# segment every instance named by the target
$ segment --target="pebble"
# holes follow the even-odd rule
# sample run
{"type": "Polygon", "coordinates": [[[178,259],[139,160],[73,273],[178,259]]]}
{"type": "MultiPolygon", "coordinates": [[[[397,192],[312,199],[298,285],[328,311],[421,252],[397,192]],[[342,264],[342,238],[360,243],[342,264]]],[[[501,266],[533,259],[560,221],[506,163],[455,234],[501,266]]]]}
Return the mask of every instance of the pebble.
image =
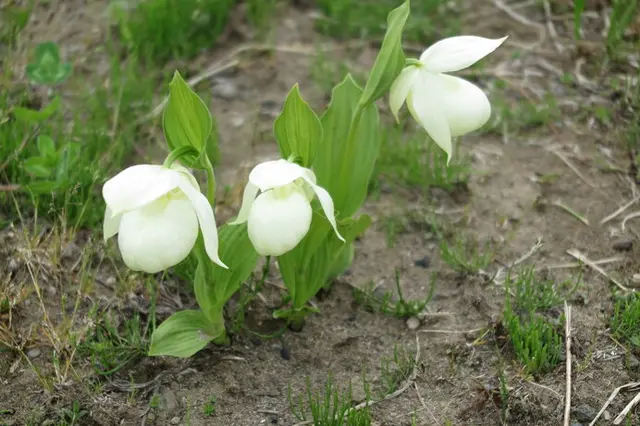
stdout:
{"type": "Polygon", "coordinates": [[[237,85],[230,80],[226,79],[218,79],[214,87],[213,86],[213,91],[214,97],[216,96],[228,100],[233,99],[237,96],[238,92],[237,85]]]}
{"type": "Polygon", "coordinates": [[[280,354],[283,359],[288,361],[289,360],[291,359],[290,351],[289,348],[285,347],[282,347],[280,351],[280,354]]]}
{"type": "Polygon", "coordinates": [[[627,367],[630,373],[640,374],[640,359],[634,355],[630,353],[627,363],[627,367]]]}
{"type": "Polygon", "coordinates": [[[27,351],[27,356],[32,359],[37,357],[41,355],[41,350],[37,348],[33,348],[27,351]]]}
{"type": "Polygon", "coordinates": [[[178,402],[175,394],[170,388],[165,388],[162,392],[162,396],[164,404],[163,404],[166,411],[170,413],[174,412],[178,407],[178,402]]]}
{"type": "Polygon", "coordinates": [[[629,239],[618,239],[612,243],[612,248],[617,251],[629,251],[632,249],[633,245],[633,240],[629,239]]]}
{"type": "Polygon", "coordinates": [[[425,256],[422,258],[414,261],[414,265],[418,267],[425,268],[425,269],[430,267],[430,263],[431,265],[429,257],[425,256]]]}
{"type": "Polygon", "coordinates": [[[416,330],[420,325],[420,321],[417,317],[413,316],[408,319],[407,318],[406,324],[410,331],[411,330],[416,330]]]}
{"type": "Polygon", "coordinates": [[[581,404],[572,409],[572,413],[576,420],[580,422],[585,423],[589,422],[593,420],[597,414],[597,410],[589,405],[585,404],[581,404]]]}
{"type": "Polygon", "coordinates": [[[116,284],[117,280],[115,276],[110,276],[105,280],[105,284],[110,287],[112,287],[116,284]]]}
{"type": "Polygon", "coordinates": [[[17,260],[14,258],[12,258],[9,260],[8,267],[9,272],[13,273],[14,272],[19,268],[19,264],[17,260]]]}
{"type": "Polygon", "coordinates": [[[611,413],[607,410],[606,409],[603,413],[603,417],[605,421],[607,421],[611,420],[611,413]]]}
{"type": "Polygon", "coordinates": [[[170,421],[171,424],[174,425],[178,425],[180,422],[180,418],[176,416],[177,417],[173,417],[170,421]]]}

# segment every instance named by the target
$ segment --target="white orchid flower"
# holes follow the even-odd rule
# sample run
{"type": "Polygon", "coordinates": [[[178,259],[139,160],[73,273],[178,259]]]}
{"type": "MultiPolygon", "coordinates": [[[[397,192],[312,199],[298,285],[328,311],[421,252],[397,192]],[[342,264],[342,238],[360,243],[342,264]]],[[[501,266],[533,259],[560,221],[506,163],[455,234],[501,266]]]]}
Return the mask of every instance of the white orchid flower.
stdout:
{"type": "Polygon", "coordinates": [[[412,116],[427,132],[434,141],[438,145],[446,152],[449,160],[452,154],[452,137],[460,136],[478,129],[487,122],[491,114],[491,107],[486,95],[479,87],[463,79],[445,74],[465,69],[496,50],[508,38],[490,39],[474,36],[458,36],[441,40],[424,51],[419,59],[402,70],[390,89],[390,108],[397,121],[399,109],[405,101],[412,116]]]}
{"type": "Polygon", "coordinates": [[[213,209],[206,198],[200,191],[198,183],[188,170],[180,166],[169,168],[158,165],[137,165],[126,169],[107,181],[103,187],[103,196],[107,205],[104,222],[104,241],[118,233],[118,243],[125,264],[132,270],[153,273],[159,272],[179,263],[189,255],[197,239],[199,229],[202,231],[206,252],[211,260],[222,267],[227,268],[218,256],[218,236],[213,209]]]}
{"type": "Polygon", "coordinates": [[[244,191],[242,205],[237,218],[230,224],[240,224],[248,221],[248,235],[257,252],[264,256],[279,256],[293,249],[302,240],[309,230],[312,218],[312,209],[310,203],[316,195],[326,217],[340,240],[344,241],[337,228],[332,198],[326,190],[316,184],[316,177],[311,170],[286,160],[281,159],[260,163],[251,172],[244,191]]]}

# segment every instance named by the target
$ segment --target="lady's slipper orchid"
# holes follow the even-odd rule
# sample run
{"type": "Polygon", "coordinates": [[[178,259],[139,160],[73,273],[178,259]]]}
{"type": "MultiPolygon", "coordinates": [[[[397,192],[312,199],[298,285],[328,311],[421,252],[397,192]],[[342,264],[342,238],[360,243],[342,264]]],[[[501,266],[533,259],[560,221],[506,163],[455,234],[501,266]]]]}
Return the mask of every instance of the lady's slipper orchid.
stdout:
{"type": "Polygon", "coordinates": [[[344,241],[337,228],[333,202],[329,193],[324,189],[316,185],[316,178],[311,170],[286,160],[280,159],[259,164],[251,172],[244,191],[242,205],[237,218],[232,224],[248,223],[248,235],[257,252],[265,256],[279,256],[293,249],[302,240],[309,230],[312,218],[312,209],[310,203],[316,195],[327,218],[339,239],[344,241]]]}
{"type": "Polygon", "coordinates": [[[103,187],[103,196],[107,205],[104,222],[104,235],[105,241],[117,233],[119,247],[125,264],[133,270],[151,273],[159,272],[179,263],[189,255],[197,239],[199,229],[202,231],[206,252],[211,260],[222,267],[227,268],[218,255],[218,238],[214,212],[206,197],[201,193],[197,182],[187,169],[177,166],[170,168],[157,165],[137,165],[126,169],[107,181],[103,187]]]}
{"type": "Polygon", "coordinates": [[[422,53],[419,60],[413,60],[397,77],[390,90],[390,108],[397,121],[399,109],[405,101],[412,116],[427,132],[435,142],[446,152],[449,160],[452,154],[451,138],[477,130],[487,122],[491,113],[491,106],[484,92],[475,85],[461,78],[450,76],[444,73],[457,71],[467,68],[494,51],[508,38],[490,39],[474,36],[458,36],[442,40],[434,44],[422,53]]]}

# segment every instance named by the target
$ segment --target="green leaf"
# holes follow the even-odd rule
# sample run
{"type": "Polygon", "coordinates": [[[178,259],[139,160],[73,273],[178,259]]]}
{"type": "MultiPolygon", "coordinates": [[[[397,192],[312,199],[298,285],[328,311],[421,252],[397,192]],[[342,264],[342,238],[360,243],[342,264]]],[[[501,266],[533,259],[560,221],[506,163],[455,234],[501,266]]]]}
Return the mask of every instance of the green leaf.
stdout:
{"type": "Polygon", "coordinates": [[[28,185],[27,188],[28,190],[37,195],[41,194],[45,194],[53,192],[57,190],[59,186],[57,182],[51,181],[38,181],[40,182],[35,182],[28,185]]]}
{"type": "Polygon", "coordinates": [[[327,110],[321,119],[324,130],[323,139],[320,145],[314,166],[318,184],[328,190],[332,196],[336,210],[341,218],[347,218],[353,215],[362,205],[366,197],[370,180],[380,148],[379,117],[375,104],[364,107],[355,125],[353,136],[350,141],[351,118],[359,107],[358,101],[363,93],[351,76],[347,75],[344,80],[333,89],[331,101],[327,110]]]}
{"type": "MultiPolygon", "coordinates": [[[[213,123],[208,109],[202,100],[189,86],[182,78],[177,70],[169,86],[169,99],[163,114],[163,126],[165,136],[170,152],[182,146],[191,146],[201,153],[206,149],[206,144],[212,131],[213,123]]],[[[196,165],[196,158],[186,158],[186,165],[192,167],[196,165]]]]}
{"type": "Polygon", "coordinates": [[[288,158],[292,155],[299,158],[304,167],[309,167],[315,159],[317,148],[322,139],[323,128],[320,121],[315,113],[304,100],[300,95],[298,83],[291,90],[288,95],[281,113],[276,120],[274,124],[274,134],[280,149],[280,153],[283,158],[288,158]]]}
{"type": "Polygon", "coordinates": [[[39,153],[43,157],[55,159],[56,156],[55,143],[51,137],[47,135],[39,135],[37,138],[37,145],[39,153]]]}
{"type": "Polygon", "coordinates": [[[27,75],[32,81],[43,84],[55,84],[64,81],[71,73],[71,65],[68,63],[62,63],[60,57],[58,44],[52,42],[40,43],[36,48],[34,62],[27,65],[26,69],[27,75]]]}
{"type": "Polygon", "coordinates": [[[165,355],[182,358],[186,358],[191,356],[202,349],[212,340],[224,332],[224,326],[222,323],[222,328],[209,322],[206,317],[201,311],[190,310],[186,310],[175,313],[163,322],[160,325],[152,334],[149,352],[149,356],[160,356],[165,355]]]}
{"type": "Polygon", "coordinates": [[[402,47],[402,34],[405,24],[410,13],[410,1],[408,0],[400,6],[389,13],[387,20],[387,30],[377,57],[365,87],[364,92],[360,101],[362,105],[367,105],[382,97],[390,88],[393,82],[401,71],[404,65],[404,53],[402,47]]]}
{"type": "Polygon", "coordinates": [[[28,159],[23,162],[23,166],[25,170],[28,173],[36,177],[44,178],[48,178],[52,174],[52,170],[47,159],[43,157],[33,157],[28,159]]]}
{"type": "Polygon", "coordinates": [[[12,112],[16,119],[26,123],[36,123],[41,122],[47,119],[53,115],[59,108],[61,104],[61,100],[59,96],[56,96],[46,107],[39,111],[21,107],[14,107],[12,112]]]}
{"type": "Polygon", "coordinates": [[[325,217],[315,209],[310,229],[306,236],[296,248],[277,258],[283,280],[290,294],[294,309],[302,309],[307,302],[323,287],[338,257],[345,248],[367,229],[371,222],[370,216],[363,215],[356,219],[348,219],[339,223],[338,228],[346,243],[339,240],[325,217]]]}
{"type": "Polygon", "coordinates": [[[225,269],[213,263],[204,252],[204,248],[201,237],[198,241],[196,251],[199,261],[195,275],[194,290],[198,304],[209,320],[213,322],[221,321],[223,306],[249,277],[255,268],[259,256],[255,250],[248,236],[246,223],[241,225],[223,225],[218,231],[221,259],[230,269],[225,269]]]}

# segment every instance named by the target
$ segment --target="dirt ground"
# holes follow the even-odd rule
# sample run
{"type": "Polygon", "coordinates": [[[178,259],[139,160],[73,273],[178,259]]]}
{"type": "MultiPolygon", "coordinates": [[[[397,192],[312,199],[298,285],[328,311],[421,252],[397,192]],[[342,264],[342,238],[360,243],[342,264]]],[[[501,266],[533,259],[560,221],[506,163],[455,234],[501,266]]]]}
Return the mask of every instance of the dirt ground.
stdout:
{"type": "MultiPolygon", "coordinates": [[[[636,182],[628,176],[629,156],[613,122],[608,126],[580,113],[585,105],[601,105],[616,111],[616,101],[599,89],[607,76],[590,74],[599,60],[596,41],[585,40],[580,56],[564,40],[571,37],[571,24],[554,20],[556,36],[551,36],[541,8],[514,9],[529,21],[527,25],[492,3],[483,1],[464,19],[462,32],[494,37],[510,34],[510,39],[477,76],[478,83],[488,89],[497,76],[510,82],[505,102],[514,104],[525,98],[541,99],[541,92],[556,93],[563,114],[543,125],[507,132],[473,135],[462,139],[462,152],[471,157],[474,172],[464,196],[434,190],[429,196],[409,190],[385,191],[365,206],[375,222],[357,244],[353,267],[315,302],[321,313],[310,317],[302,332],[287,331],[280,339],[261,340],[249,335],[236,335],[230,348],[209,347],[190,359],[141,358],[110,378],[98,380],[88,360],[79,361],[68,381],[46,392],[30,364],[45,374],[52,372],[52,349],[43,335],[30,341],[23,353],[0,352],[0,410],[0,424],[24,425],[37,405],[50,416],[77,400],[88,413],[78,425],[262,425],[294,425],[287,393],[303,394],[307,376],[315,389],[323,386],[329,374],[340,388],[352,383],[354,404],[363,400],[363,373],[374,390],[381,387],[381,362],[394,356],[394,345],[404,345],[416,365],[415,375],[398,396],[371,406],[375,425],[479,425],[502,425],[498,378],[503,370],[509,390],[508,425],[557,425],[563,421],[566,381],[564,361],[551,373],[538,378],[526,377],[510,351],[498,326],[506,294],[497,274],[515,262],[534,265],[559,280],[575,275],[580,268],[565,266],[577,260],[566,253],[574,248],[591,260],[617,258],[601,268],[624,282],[640,271],[637,237],[640,230],[632,219],[622,225],[622,219],[639,208],[636,203],[604,224],[602,220],[633,199],[638,200],[636,182]],[[430,231],[426,217],[433,212],[465,235],[496,246],[496,257],[484,274],[464,275],[453,271],[440,257],[437,237],[430,231]],[[434,296],[417,330],[404,320],[365,310],[354,299],[352,287],[362,288],[372,282],[382,289],[394,290],[396,267],[402,271],[401,283],[406,299],[425,297],[433,273],[438,277],[434,296]],[[407,215],[414,219],[397,235],[394,247],[389,249],[383,220],[391,214],[407,215]],[[560,82],[563,73],[575,71],[579,63],[579,78],[570,92],[560,82]],[[202,408],[211,396],[216,396],[216,414],[205,418],[202,408]],[[588,226],[552,203],[558,201],[587,218],[588,226]],[[149,409],[154,394],[161,398],[158,408],[149,409]],[[627,244],[629,251],[616,250],[627,244]]],[[[347,46],[325,40],[313,32],[313,10],[286,6],[277,16],[275,50],[270,56],[252,48],[239,55],[240,64],[208,78],[213,92],[212,111],[218,119],[223,162],[218,171],[221,187],[230,186],[217,215],[222,222],[235,213],[247,168],[276,153],[269,129],[289,88],[298,81],[304,97],[319,110],[329,100],[311,79],[311,67],[320,41],[328,43],[327,58],[344,60],[355,69],[365,70],[375,56],[375,46],[366,44],[347,46]]],[[[571,298],[573,343],[572,424],[588,424],[616,387],[640,379],[640,361],[609,337],[607,329],[613,282],[585,266],[581,287],[571,298]]],[[[62,322],[58,295],[66,292],[73,307],[77,263],[89,236],[81,233],[52,257],[46,251],[26,262],[21,249],[26,246],[20,228],[8,228],[0,234],[0,268],[10,286],[29,279],[35,264],[43,283],[49,317],[62,322]]],[[[133,275],[130,294],[115,295],[113,267],[105,262],[97,266],[95,296],[80,301],[80,312],[86,312],[96,301],[128,315],[147,312],[150,301],[140,276],[133,275]]],[[[266,334],[281,326],[268,318],[280,295],[277,274],[272,274],[264,291],[250,306],[247,323],[266,334]]],[[[185,284],[170,278],[160,285],[158,303],[159,319],[196,302],[179,287],[185,284]]],[[[42,313],[35,296],[11,320],[23,335],[38,336],[42,313]]],[[[227,43],[195,60],[194,69],[224,65],[231,54],[248,43],[231,38],[227,43]]],[[[608,425],[635,394],[621,392],[598,424],[608,425]]],[[[97,37],[85,21],[85,32],[64,35],[82,44],[83,37],[97,37]]],[[[164,153],[152,149],[146,154],[160,161],[164,153]]],[[[598,19],[589,18],[598,34],[598,19]]],[[[637,412],[630,423],[640,425],[637,412]]]]}

